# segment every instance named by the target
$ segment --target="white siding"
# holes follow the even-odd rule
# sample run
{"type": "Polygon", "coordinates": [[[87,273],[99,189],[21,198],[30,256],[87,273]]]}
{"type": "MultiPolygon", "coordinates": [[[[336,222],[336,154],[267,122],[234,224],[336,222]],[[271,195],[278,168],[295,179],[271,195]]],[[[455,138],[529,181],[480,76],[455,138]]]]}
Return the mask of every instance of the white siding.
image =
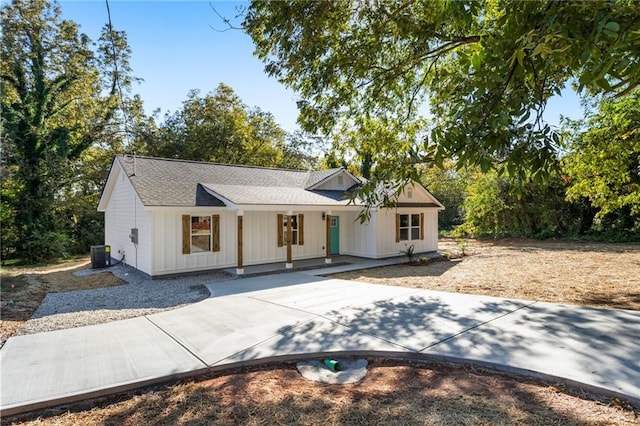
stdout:
{"type": "MultiPolygon", "coordinates": [[[[162,275],[233,267],[237,266],[237,213],[225,211],[197,212],[173,212],[172,211],[153,211],[153,236],[154,242],[153,275],[162,275]],[[182,254],[182,214],[203,215],[220,214],[220,252],[195,253],[187,255],[182,254]]],[[[248,211],[243,213],[243,262],[245,266],[286,261],[286,247],[277,247],[277,212],[254,212],[248,211]]],[[[325,232],[325,223],[321,218],[321,212],[304,212],[304,245],[292,245],[292,260],[319,257],[324,256],[325,232]]]]}
{"type": "Polygon", "coordinates": [[[357,183],[349,175],[343,171],[343,172],[337,174],[321,184],[315,189],[322,190],[339,190],[344,191],[350,188],[357,183]]]}
{"type": "Polygon", "coordinates": [[[377,215],[373,211],[370,220],[364,223],[360,223],[358,216],[358,212],[348,212],[340,215],[340,242],[341,254],[364,257],[377,257],[377,215]]]}
{"type": "MultiPolygon", "coordinates": [[[[251,265],[286,261],[286,246],[278,247],[277,241],[278,229],[277,216],[279,212],[245,212],[243,221],[244,227],[243,237],[244,243],[244,265],[251,265]]],[[[325,252],[326,224],[321,218],[322,212],[299,212],[304,214],[304,245],[292,245],[292,259],[295,264],[295,259],[304,259],[324,256],[325,252]]],[[[287,212],[280,212],[281,215],[287,212]]]]}
{"type": "Polygon", "coordinates": [[[237,233],[236,213],[217,210],[205,211],[200,210],[196,212],[185,210],[184,212],[159,210],[153,212],[153,275],[162,275],[216,269],[235,266],[237,257],[236,245],[237,233]],[[198,216],[220,214],[220,251],[188,254],[182,254],[182,214],[198,216]]]}
{"type": "Polygon", "coordinates": [[[413,245],[416,253],[436,251],[438,246],[438,230],[437,226],[438,210],[435,208],[400,208],[396,209],[380,209],[376,212],[377,218],[377,228],[378,232],[376,257],[387,257],[400,255],[400,252],[404,250],[409,246],[413,245]],[[396,242],[395,230],[396,226],[396,213],[401,214],[415,214],[424,213],[424,240],[413,240],[396,242]]]}
{"type": "Polygon", "coordinates": [[[125,255],[125,262],[148,274],[151,274],[151,213],[145,210],[127,177],[121,171],[118,176],[105,211],[105,244],[111,245],[111,255],[114,259],[121,260],[123,251],[125,255]],[[137,245],[133,244],[129,236],[132,228],[138,228],[139,241],[137,245]]]}

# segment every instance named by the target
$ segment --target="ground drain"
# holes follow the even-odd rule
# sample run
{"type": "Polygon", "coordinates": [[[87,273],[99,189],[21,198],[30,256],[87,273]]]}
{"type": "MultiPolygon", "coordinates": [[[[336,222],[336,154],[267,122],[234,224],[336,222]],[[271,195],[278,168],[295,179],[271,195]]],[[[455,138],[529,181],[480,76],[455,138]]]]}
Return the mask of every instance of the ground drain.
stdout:
{"type": "Polygon", "coordinates": [[[301,375],[308,380],[313,381],[330,384],[345,384],[356,383],[365,377],[368,363],[366,359],[355,359],[329,358],[331,359],[311,360],[301,361],[296,364],[297,368],[301,375]]]}

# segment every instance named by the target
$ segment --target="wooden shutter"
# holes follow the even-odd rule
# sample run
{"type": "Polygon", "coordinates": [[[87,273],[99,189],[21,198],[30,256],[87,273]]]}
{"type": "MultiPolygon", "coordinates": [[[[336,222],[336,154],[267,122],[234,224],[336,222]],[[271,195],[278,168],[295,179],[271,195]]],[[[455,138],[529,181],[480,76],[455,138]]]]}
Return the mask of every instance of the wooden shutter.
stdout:
{"type": "Polygon", "coordinates": [[[424,228],[424,213],[420,213],[420,240],[424,240],[425,231],[424,228]]]}
{"type": "Polygon", "coordinates": [[[397,214],[396,212],[396,222],[395,229],[396,243],[400,242],[400,214],[397,214]]]}
{"type": "Polygon", "coordinates": [[[191,219],[190,215],[182,215],[182,254],[190,254],[191,242],[191,219]]]}
{"type": "Polygon", "coordinates": [[[212,252],[216,252],[220,251],[220,215],[212,215],[212,252]]]}
{"type": "Polygon", "coordinates": [[[283,223],[284,218],[283,214],[278,214],[277,217],[277,246],[280,247],[284,247],[283,223]]]}
{"type": "Polygon", "coordinates": [[[304,215],[299,213],[298,218],[298,245],[304,245],[304,215]]]}

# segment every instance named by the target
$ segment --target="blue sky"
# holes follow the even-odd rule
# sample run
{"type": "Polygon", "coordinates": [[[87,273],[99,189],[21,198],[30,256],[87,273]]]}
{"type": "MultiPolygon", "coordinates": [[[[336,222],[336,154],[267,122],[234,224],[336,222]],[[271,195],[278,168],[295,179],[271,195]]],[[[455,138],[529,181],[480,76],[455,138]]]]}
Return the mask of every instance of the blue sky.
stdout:
{"type": "MultiPolygon", "coordinates": [[[[245,104],[273,113],[278,123],[286,130],[291,131],[296,128],[297,107],[295,103],[296,95],[263,72],[264,66],[253,54],[254,46],[249,36],[238,30],[216,32],[211,27],[222,29],[224,25],[207,2],[177,2],[153,1],[135,2],[110,0],[110,6],[112,23],[115,29],[125,31],[132,51],[131,65],[134,75],[145,80],[133,90],[140,94],[144,102],[147,114],[160,107],[163,117],[165,112],[179,110],[190,89],[199,89],[203,94],[214,90],[221,82],[231,86],[245,104]]],[[[105,1],[60,1],[63,17],[78,22],[80,30],[96,41],[108,19],[105,1]]],[[[225,17],[234,17],[239,2],[216,2],[214,8],[225,17]]]]}
{"type": "MultiPolygon", "coordinates": [[[[203,94],[214,90],[221,82],[231,86],[246,105],[258,107],[273,114],[277,122],[287,131],[295,131],[297,113],[296,94],[265,74],[263,65],[253,54],[254,46],[249,36],[238,30],[218,32],[211,28],[223,29],[224,25],[206,1],[185,2],[181,1],[128,1],[110,0],[112,22],[115,29],[125,31],[132,51],[131,65],[135,76],[142,78],[144,82],[133,88],[143,99],[147,114],[159,108],[163,117],[166,112],[179,110],[190,89],[199,89],[203,94]]],[[[80,30],[96,41],[108,19],[105,1],[76,1],[62,0],[60,4],[64,18],[78,22],[80,30]]],[[[568,89],[562,97],[553,99],[547,107],[547,119],[553,124],[557,123],[559,114],[580,118],[581,110],[577,97],[568,89]]],[[[215,8],[221,15],[231,18],[237,15],[235,8],[247,2],[212,2],[215,8]]]]}

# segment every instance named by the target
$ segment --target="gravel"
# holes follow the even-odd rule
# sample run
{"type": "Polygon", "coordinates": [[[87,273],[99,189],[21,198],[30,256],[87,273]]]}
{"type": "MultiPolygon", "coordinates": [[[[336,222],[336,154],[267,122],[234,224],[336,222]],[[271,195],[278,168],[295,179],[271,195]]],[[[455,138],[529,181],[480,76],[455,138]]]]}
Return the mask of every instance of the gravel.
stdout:
{"type": "MultiPolygon", "coordinates": [[[[232,279],[232,276],[224,272],[213,272],[205,274],[174,278],[152,280],[151,278],[128,266],[118,265],[107,270],[127,283],[123,285],[87,290],[83,290],[55,293],[48,293],[39,307],[17,334],[23,335],[104,323],[119,320],[148,315],[177,308],[206,299],[210,295],[205,285],[207,283],[232,279]]],[[[79,271],[83,274],[101,273],[105,270],[79,271]]]]}

